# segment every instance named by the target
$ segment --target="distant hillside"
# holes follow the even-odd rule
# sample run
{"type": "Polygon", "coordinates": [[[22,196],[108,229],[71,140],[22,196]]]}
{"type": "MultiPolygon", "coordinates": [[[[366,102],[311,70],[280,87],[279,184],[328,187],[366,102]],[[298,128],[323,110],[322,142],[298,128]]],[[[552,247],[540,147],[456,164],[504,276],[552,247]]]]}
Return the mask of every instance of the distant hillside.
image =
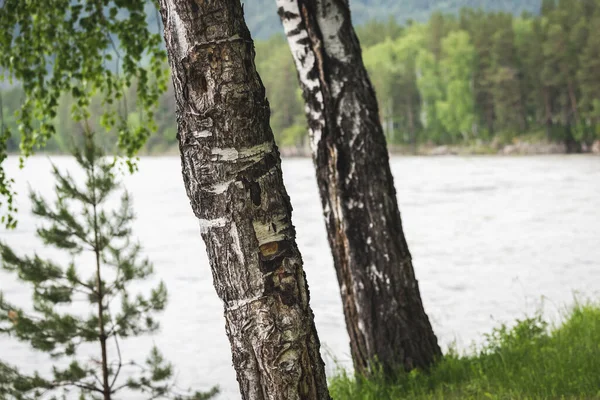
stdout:
{"type": "MultiPolygon", "coordinates": [[[[372,19],[386,20],[391,16],[395,17],[398,21],[403,22],[409,19],[423,21],[427,20],[430,14],[435,11],[440,11],[448,13],[457,13],[462,7],[481,8],[489,11],[493,10],[510,12],[517,15],[525,11],[538,13],[542,0],[350,0],[354,23],[358,25],[372,19]]],[[[276,33],[283,32],[276,11],[275,0],[243,0],[247,22],[255,38],[264,39],[276,33]]]]}

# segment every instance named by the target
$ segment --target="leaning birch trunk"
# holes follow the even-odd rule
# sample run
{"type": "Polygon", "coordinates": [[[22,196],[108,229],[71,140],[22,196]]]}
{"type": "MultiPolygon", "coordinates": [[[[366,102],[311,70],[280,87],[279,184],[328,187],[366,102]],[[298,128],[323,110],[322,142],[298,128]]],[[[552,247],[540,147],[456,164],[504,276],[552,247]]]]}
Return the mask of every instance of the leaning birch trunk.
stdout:
{"type": "Polygon", "coordinates": [[[227,334],[231,344],[233,362],[243,399],[253,400],[312,399],[329,399],[320,346],[309,303],[309,293],[291,219],[291,204],[283,184],[279,153],[269,126],[269,105],[265,97],[265,90],[255,68],[253,42],[244,21],[240,0],[161,0],[160,4],[177,105],[178,135],[184,182],[193,211],[199,220],[202,236],[206,244],[217,293],[224,303],[227,334]]]}
{"type": "Polygon", "coordinates": [[[384,134],[379,117],[376,97],[362,60],[360,45],[353,29],[347,0],[276,0],[281,18],[296,65],[305,101],[313,154],[329,240],[339,283],[355,369],[367,373],[376,358],[388,373],[396,369],[426,368],[442,354],[423,306],[409,251],[402,227],[384,134]]]}

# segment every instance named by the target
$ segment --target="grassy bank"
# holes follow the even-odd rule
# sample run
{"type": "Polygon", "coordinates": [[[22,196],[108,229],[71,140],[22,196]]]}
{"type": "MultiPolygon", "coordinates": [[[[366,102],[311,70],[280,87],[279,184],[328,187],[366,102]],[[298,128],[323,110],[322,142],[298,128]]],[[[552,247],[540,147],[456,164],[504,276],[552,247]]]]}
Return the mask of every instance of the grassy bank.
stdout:
{"type": "Polygon", "coordinates": [[[574,306],[560,326],[552,327],[539,316],[520,321],[512,328],[500,327],[487,336],[485,345],[481,349],[462,355],[451,352],[428,373],[414,371],[409,374],[401,374],[394,382],[387,381],[377,374],[371,379],[357,378],[341,373],[331,381],[330,389],[334,400],[440,399],[600,399],[600,303],[574,306]]]}

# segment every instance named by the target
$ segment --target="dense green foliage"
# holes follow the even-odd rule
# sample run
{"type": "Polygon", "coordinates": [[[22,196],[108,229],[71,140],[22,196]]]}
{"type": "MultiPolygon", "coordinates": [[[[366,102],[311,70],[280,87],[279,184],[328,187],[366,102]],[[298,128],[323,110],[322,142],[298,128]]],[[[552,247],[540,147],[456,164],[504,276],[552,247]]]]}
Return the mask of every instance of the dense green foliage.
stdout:
{"type": "Polygon", "coordinates": [[[451,352],[428,373],[417,371],[400,375],[394,383],[377,374],[370,379],[351,377],[343,372],[332,380],[330,386],[332,397],[336,400],[467,399],[585,399],[600,398],[600,305],[577,305],[570,313],[563,324],[553,329],[548,329],[548,324],[538,316],[520,321],[512,328],[502,326],[489,335],[483,348],[471,354],[463,355],[451,352]]]}
{"type": "Polygon", "coordinates": [[[167,291],[162,281],[147,294],[136,294],[135,285],[151,277],[154,268],[148,260],[141,257],[139,244],[132,242],[131,227],[134,215],[129,194],[123,191],[116,207],[110,205],[119,191],[114,159],[106,158],[90,136],[75,156],[86,177],[80,184],[69,174],[54,168],[56,200],[49,202],[37,193],[32,193],[33,214],[46,223],[38,228],[37,235],[45,245],[67,254],[71,261],[65,265],[38,255],[19,256],[6,244],[0,242],[0,265],[32,289],[32,308],[9,304],[0,291],[0,331],[30,345],[33,349],[48,353],[54,362],[52,373],[26,375],[0,361],[0,398],[9,400],[36,399],[53,395],[60,396],[75,392],[79,399],[109,399],[128,391],[137,391],[146,398],[207,399],[217,391],[186,396],[174,393],[172,366],[165,361],[156,348],[152,349],[146,363],[122,359],[119,343],[123,340],[154,332],[159,328],[154,315],[164,309],[167,299],[167,291]]]}
{"type": "MultiPolygon", "coordinates": [[[[542,16],[525,15],[517,18],[505,13],[490,13],[466,8],[457,16],[434,13],[427,23],[402,26],[392,21],[382,23],[372,21],[358,28],[365,62],[377,92],[385,133],[390,144],[471,144],[477,142],[509,144],[517,137],[544,139],[566,143],[571,151],[578,151],[600,137],[600,41],[594,33],[600,29],[600,0],[545,1],[542,16]]],[[[306,141],[307,130],[303,112],[304,108],[289,47],[282,36],[274,36],[270,40],[256,42],[256,64],[266,87],[272,110],[271,123],[280,146],[302,146],[306,141]]],[[[152,153],[162,152],[176,144],[175,104],[172,89],[160,97],[155,117],[158,129],[146,144],[145,151],[152,153]]],[[[48,145],[50,151],[63,151],[73,136],[81,133],[81,123],[71,121],[69,110],[75,100],[70,96],[63,96],[59,103],[56,124],[58,133],[48,145]]],[[[143,125],[143,113],[136,105],[134,84],[126,93],[127,123],[133,128],[143,125]]],[[[19,88],[4,94],[5,119],[10,125],[13,112],[20,104],[19,88]]],[[[103,134],[101,141],[108,149],[117,142],[118,132],[114,129],[103,134]]],[[[101,119],[100,107],[92,107],[89,124],[99,128],[101,119]]],[[[18,137],[14,136],[8,143],[10,149],[17,149],[18,137]]],[[[102,98],[98,95],[92,104],[100,105],[102,98]]]]}
{"type": "MultiPolygon", "coordinates": [[[[594,33],[600,28],[600,0],[551,1],[547,0],[540,16],[528,14],[518,17],[508,13],[463,9],[458,17],[435,12],[426,24],[413,23],[403,28],[392,21],[384,23],[372,22],[358,28],[363,50],[363,56],[378,96],[381,118],[388,141],[393,144],[461,144],[479,142],[502,144],[511,143],[518,135],[565,143],[570,151],[579,151],[600,138],[600,50],[598,38],[594,33]]],[[[293,68],[283,39],[274,38],[257,44],[258,63],[273,109],[272,125],[281,144],[302,143],[304,130],[299,128],[301,104],[292,73],[293,68]]]]}

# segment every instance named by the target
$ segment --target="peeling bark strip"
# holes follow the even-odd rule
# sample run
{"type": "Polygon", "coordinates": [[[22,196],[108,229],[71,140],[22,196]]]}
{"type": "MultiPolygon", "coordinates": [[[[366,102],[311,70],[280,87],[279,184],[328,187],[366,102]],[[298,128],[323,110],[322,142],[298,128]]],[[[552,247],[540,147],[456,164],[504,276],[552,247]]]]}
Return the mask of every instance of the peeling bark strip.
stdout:
{"type": "Polygon", "coordinates": [[[253,43],[244,21],[240,0],[161,0],[160,4],[177,103],[178,134],[185,187],[194,213],[199,219],[202,236],[206,244],[216,289],[225,306],[226,329],[231,345],[234,365],[243,399],[254,400],[320,400],[329,399],[323,363],[319,351],[320,346],[309,305],[309,294],[300,254],[295,241],[295,231],[291,221],[291,205],[283,184],[279,153],[269,126],[269,107],[264,88],[255,68],[253,43]]]}
{"type": "Polygon", "coordinates": [[[383,130],[380,122],[375,94],[362,61],[360,46],[352,26],[347,0],[276,0],[281,18],[296,65],[306,104],[306,113],[309,125],[314,159],[330,245],[341,291],[355,369],[367,373],[371,362],[376,358],[389,373],[396,368],[427,368],[441,352],[423,306],[409,251],[404,235],[383,130]]]}

